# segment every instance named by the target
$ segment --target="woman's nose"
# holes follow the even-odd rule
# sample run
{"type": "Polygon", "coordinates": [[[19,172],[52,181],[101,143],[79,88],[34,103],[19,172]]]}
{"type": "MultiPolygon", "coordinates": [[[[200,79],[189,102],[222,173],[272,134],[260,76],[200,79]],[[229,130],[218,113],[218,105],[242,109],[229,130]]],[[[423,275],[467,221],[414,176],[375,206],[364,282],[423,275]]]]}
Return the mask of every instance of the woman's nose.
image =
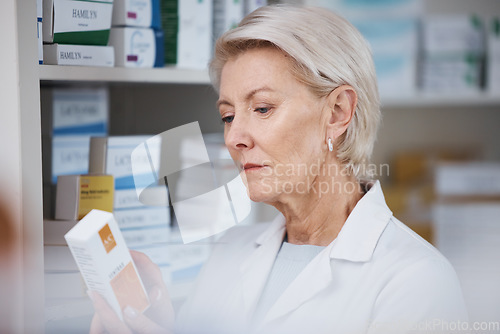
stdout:
{"type": "Polygon", "coordinates": [[[226,128],[226,132],[225,139],[226,145],[229,149],[244,150],[249,149],[253,147],[253,141],[250,127],[248,121],[241,117],[235,116],[233,120],[230,125],[226,128]]]}

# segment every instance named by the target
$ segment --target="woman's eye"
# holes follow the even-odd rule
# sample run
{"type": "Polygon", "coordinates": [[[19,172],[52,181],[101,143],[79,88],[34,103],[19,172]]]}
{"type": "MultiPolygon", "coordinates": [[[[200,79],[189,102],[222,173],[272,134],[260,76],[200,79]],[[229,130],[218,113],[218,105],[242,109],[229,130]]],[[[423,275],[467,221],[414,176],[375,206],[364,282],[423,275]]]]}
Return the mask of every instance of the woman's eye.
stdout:
{"type": "Polygon", "coordinates": [[[261,113],[259,114],[264,114],[270,111],[268,110],[271,108],[266,107],[262,107],[260,108],[256,108],[255,111],[261,113]]]}
{"type": "Polygon", "coordinates": [[[224,123],[228,123],[228,124],[232,122],[234,118],[234,116],[225,116],[227,117],[223,117],[222,120],[224,123]]]}

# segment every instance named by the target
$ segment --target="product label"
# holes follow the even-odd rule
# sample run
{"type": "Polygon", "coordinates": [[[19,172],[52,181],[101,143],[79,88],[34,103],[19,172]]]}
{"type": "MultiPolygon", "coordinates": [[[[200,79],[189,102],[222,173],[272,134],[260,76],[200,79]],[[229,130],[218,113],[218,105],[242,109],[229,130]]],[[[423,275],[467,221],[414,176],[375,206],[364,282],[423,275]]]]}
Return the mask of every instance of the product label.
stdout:
{"type": "Polygon", "coordinates": [[[78,209],[78,219],[82,218],[93,209],[97,209],[109,212],[113,212],[113,201],[114,185],[113,178],[110,174],[105,176],[81,176],[80,179],[79,204],[78,209]]]}
{"type": "Polygon", "coordinates": [[[138,275],[131,261],[110,281],[111,286],[118,301],[121,309],[125,308],[126,306],[130,306],[142,312],[149,306],[149,303],[138,275]]]}
{"type": "Polygon", "coordinates": [[[99,235],[107,253],[108,253],[116,246],[116,242],[108,224],[107,224],[99,231],[99,235]]]}
{"type": "Polygon", "coordinates": [[[111,25],[111,19],[113,3],[84,1],[54,0],[54,33],[72,32],[81,31],[109,30],[111,25]]]}

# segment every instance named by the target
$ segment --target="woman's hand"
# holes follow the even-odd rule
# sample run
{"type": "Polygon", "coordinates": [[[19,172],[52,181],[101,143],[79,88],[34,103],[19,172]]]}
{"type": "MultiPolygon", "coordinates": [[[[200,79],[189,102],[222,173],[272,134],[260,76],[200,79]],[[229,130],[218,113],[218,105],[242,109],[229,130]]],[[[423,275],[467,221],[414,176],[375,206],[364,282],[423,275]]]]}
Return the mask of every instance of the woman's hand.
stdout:
{"type": "Polygon", "coordinates": [[[142,314],[130,307],[126,307],[123,311],[124,322],[120,320],[117,315],[101,295],[94,292],[89,292],[94,304],[95,313],[90,328],[90,334],[110,333],[125,334],[139,333],[143,334],[158,333],[171,333],[174,322],[174,311],[165,285],[159,268],[145,254],[135,251],[131,251],[131,255],[138,270],[149,297],[151,306],[142,314]]]}

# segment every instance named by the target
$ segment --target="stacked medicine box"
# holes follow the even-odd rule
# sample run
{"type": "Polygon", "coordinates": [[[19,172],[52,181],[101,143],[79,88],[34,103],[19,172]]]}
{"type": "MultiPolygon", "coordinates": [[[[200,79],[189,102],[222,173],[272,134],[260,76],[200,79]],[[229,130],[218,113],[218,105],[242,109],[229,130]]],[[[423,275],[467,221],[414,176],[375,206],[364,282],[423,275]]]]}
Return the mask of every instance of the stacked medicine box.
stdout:
{"type": "Polygon", "coordinates": [[[484,28],[481,20],[477,16],[469,15],[432,15],[424,18],[422,24],[422,55],[420,75],[419,81],[423,92],[432,93],[477,94],[480,90],[483,84],[482,76],[485,57],[484,28]]]}
{"type": "MultiPolygon", "coordinates": [[[[168,252],[166,247],[170,237],[170,210],[168,206],[168,192],[165,185],[149,184],[137,185],[136,181],[140,179],[140,175],[135,174],[135,181],[132,168],[133,162],[140,171],[142,165],[149,170],[150,161],[132,161],[132,153],[137,146],[148,140],[150,136],[133,135],[135,136],[128,136],[92,137],[90,144],[89,173],[113,175],[115,181],[114,204],[113,211],[128,247],[135,250],[139,250],[149,255],[153,261],[160,266],[167,266],[167,256],[168,252]],[[137,190],[142,187],[148,189],[147,195],[155,201],[154,205],[146,205],[141,202],[137,190]]],[[[152,159],[160,159],[161,146],[149,147],[152,159]]]]}
{"type": "Polygon", "coordinates": [[[437,199],[433,212],[433,221],[436,247],[444,254],[451,263],[456,271],[460,281],[467,308],[470,323],[486,323],[500,319],[500,290],[497,285],[500,280],[500,224],[500,164],[496,162],[488,162],[473,161],[469,162],[440,164],[436,167],[435,178],[435,187],[437,199]]]}
{"type": "Polygon", "coordinates": [[[113,5],[112,26],[109,39],[109,45],[113,46],[115,50],[115,65],[121,67],[144,68],[159,67],[163,67],[164,63],[164,36],[160,19],[160,0],[115,0],[113,5]]]}
{"type": "Polygon", "coordinates": [[[44,45],[43,49],[44,63],[58,65],[103,66],[110,67],[114,66],[114,52],[113,47],[107,46],[110,28],[113,5],[113,0],[94,1],[90,0],[43,0],[43,39],[44,45]]]}
{"type": "Polygon", "coordinates": [[[417,0],[375,1],[366,0],[358,1],[336,0],[306,0],[308,4],[326,7],[345,17],[358,28],[370,45],[376,70],[379,91],[382,98],[395,98],[414,95],[417,85],[416,72],[418,53],[418,20],[423,10],[421,1],[417,0]]]}
{"type": "Polygon", "coordinates": [[[51,143],[52,156],[50,177],[53,184],[55,184],[59,175],[84,174],[88,173],[88,163],[90,136],[106,136],[108,128],[109,100],[108,88],[102,88],[60,88],[52,90],[52,120],[51,143]]]}

